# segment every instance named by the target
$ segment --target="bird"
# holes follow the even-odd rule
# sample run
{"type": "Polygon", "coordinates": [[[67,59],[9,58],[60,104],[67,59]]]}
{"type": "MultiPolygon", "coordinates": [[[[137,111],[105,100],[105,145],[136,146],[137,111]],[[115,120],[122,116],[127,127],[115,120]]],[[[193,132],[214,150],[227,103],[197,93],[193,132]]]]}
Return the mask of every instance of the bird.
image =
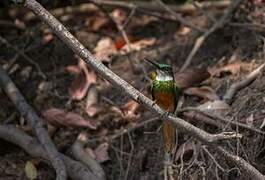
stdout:
{"type": "MultiPolygon", "coordinates": [[[[150,64],[155,67],[155,71],[152,73],[151,77],[152,81],[151,88],[151,93],[153,100],[158,106],[164,110],[169,113],[175,113],[180,95],[180,89],[177,85],[174,79],[173,69],[171,65],[162,63],[159,63],[145,59],[150,64]]],[[[170,155],[171,158],[173,158],[174,153],[176,146],[176,134],[176,126],[171,122],[167,121],[163,121],[162,124],[162,134],[164,145],[165,152],[170,155]]]]}

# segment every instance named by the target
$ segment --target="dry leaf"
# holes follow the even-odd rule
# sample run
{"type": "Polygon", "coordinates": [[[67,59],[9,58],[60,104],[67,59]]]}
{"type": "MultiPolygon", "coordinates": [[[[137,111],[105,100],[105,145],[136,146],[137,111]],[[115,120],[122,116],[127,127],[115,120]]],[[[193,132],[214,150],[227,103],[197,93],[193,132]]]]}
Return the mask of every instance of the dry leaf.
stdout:
{"type": "Polygon", "coordinates": [[[109,19],[107,17],[98,15],[98,16],[95,17],[89,21],[89,29],[90,27],[92,31],[97,31],[106,26],[109,24],[109,19]]]}
{"type": "Polygon", "coordinates": [[[197,96],[206,100],[220,100],[219,96],[216,93],[212,88],[204,86],[205,87],[195,87],[189,88],[185,90],[184,91],[185,94],[190,95],[197,96]]]}
{"type": "MultiPolygon", "coordinates": [[[[125,39],[121,36],[119,37],[115,40],[115,46],[117,50],[121,50],[126,44],[126,43],[125,39]]],[[[137,40],[136,39],[136,38],[130,35],[128,35],[128,38],[131,43],[137,40]]]]}
{"type": "Polygon", "coordinates": [[[104,162],[108,160],[109,160],[108,150],[109,146],[109,144],[105,142],[105,143],[100,144],[94,151],[95,157],[96,155],[96,160],[100,163],[104,162]]]}
{"type": "Polygon", "coordinates": [[[229,73],[233,75],[240,73],[241,70],[248,67],[250,64],[239,61],[235,62],[233,62],[226,65],[222,67],[213,67],[208,69],[208,70],[211,75],[211,76],[215,77],[219,77],[226,73],[229,73]]]}
{"type": "Polygon", "coordinates": [[[252,113],[250,116],[246,118],[246,123],[249,127],[253,127],[254,116],[252,113]]]}
{"type": "Polygon", "coordinates": [[[51,124],[55,126],[75,127],[86,127],[92,129],[96,129],[96,127],[94,123],[93,123],[89,120],[85,119],[79,115],[75,113],[71,112],[65,112],[64,110],[55,108],[50,108],[52,109],[45,110],[42,114],[45,120],[46,120],[51,124]]]}
{"type": "Polygon", "coordinates": [[[128,101],[125,105],[124,104],[121,108],[115,107],[116,106],[111,107],[111,111],[117,114],[122,117],[123,120],[130,121],[136,121],[140,118],[140,114],[139,112],[140,108],[140,104],[133,100],[128,101]]]}
{"type": "Polygon", "coordinates": [[[72,74],[78,74],[82,72],[82,70],[80,69],[81,68],[76,65],[70,65],[66,67],[65,66],[65,71],[66,71],[72,74]]]}
{"type": "MultiPolygon", "coordinates": [[[[79,62],[78,67],[80,68],[81,72],[79,73],[71,84],[69,88],[69,92],[71,99],[76,100],[80,100],[84,98],[86,94],[89,87],[97,81],[97,77],[94,71],[88,69],[86,64],[85,63],[82,59],[79,59],[79,62]]],[[[73,68],[72,69],[73,71],[73,68]]]]}
{"type": "Polygon", "coordinates": [[[184,36],[190,33],[191,31],[191,29],[189,27],[184,26],[180,27],[180,28],[177,33],[177,35],[182,36],[184,36]]]}
{"type": "Polygon", "coordinates": [[[96,156],[94,152],[91,148],[87,147],[85,149],[86,154],[87,152],[88,154],[91,158],[96,159],[96,156]]]}
{"type": "MultiPolygon", "coordinates": [[[[151,46],[155,44],[156,40],[155,38],[146,38],[144,39],[143,39],[133,42],[130,43],[130,47],[132,51],[140,51],[140,50],[149,46],[151,46]]],[[[122,54],[130,52],[129,46],[126,44],[121,50],[123,51],[121,52],[122,54]]]]}
{"type": "Polygon", "coordinates": [[[103,37],[105,38],[100,39],[97,44],[94,50],[94,55],[99,59],[105,62],[109,62],[111,59],[110,57],[113,55],[117,54],[117,50],[114,42],[111,38],[107,37],[103,37]]]}
{"type": "Polygon", "coordinates": [[[37,179],[37,170],[35,166],[31,161],[27,161],[25,167],[25,171],[27,178],[29,178],[31,180],[37,179]]]}
{"type": "Polygon", "coordinates": [[[71,84],[69,90],[69,92],[71,99],[75,100],[79,100],[83,99],[86,94],[90,84],[86,82],[88,81],[87,80],[86,75],[84,71],[82,71],[75,79],[71,84]]]}
{"type": "Polygon", "coordinates": [[[44,44],[44,45],[49,43],[53,41],[54,40],[54,36],[53,33],[49,32],[50,33],[45,33],[42,38],[42,44],[44,44]]]}
{"type": "Polygon", "coordinates": [[[15,26],[19,29],[25,29],[26,27],[25,23],[22,21],[18,19],[15,19],[15,23],[14,21],[15,26]]]}
{"type": "Polygon", "coordinates": [[[195,69],[190,69],[185,71],[181,73],[176,73],[175,76],[175,80],[177,85],[182,89],[188,88],[190,87],[194,87],[198,85],[210,77],[210,75],[206,69],[201,68],[197,68],[195,69]]]}
{"type": "Polygon", "coordinates": [[[98,91],[96,87],[94,86],[92,86],[89,90],[86,100],[86,105],[85,110],[88,115],[92,117],[93,116],[94,116],[101,110],[99,106],[97,105],[98,101],[98,91]]]}
{"type": "Polygon", "coordinates": [[[124,23],[127,18],[127,14],[126,11],[125,11],[122,9],[116,8],[118,9],[114,9],[111,13],[111,15],[117,24],[121,24],[120,25],[124,23]]]}
{"type": "Polygon", "coordinates": [[[201,105],[200,105],[197,107],[199,110],[211,113],[218,115],[222,115],[221,114],[229,112],[230,108],[230,106],[226,103],[224,101],[218,100],[214,100],[216,101],[208,101],[205,103],[201,105]]]}
{"type": "Polygon", "coordinates": [[[264,0],[252,0],[253,4],[258,5],[262,5],[263,2],[264,4],[264,0]]]}
{"type": "Polygon", "coordinates": [[[139,112],[140,104],[133,100],[131,100],[127,102],[121,109],[123,113],[123,118],[129,120],[135,121],[139,119],[140,115],[139,112]]]}
{"type": "Polygon", "coordinates": [[[188,161],[191,159],[192,159],[193,156],[196,148],[194,142],[192,141],[188,141],[190,142],[186,142],[180,145],[181,146],[177,149],[175,157],[175,161],[177,161],[181,159],[182,157],[183,161],[188,161]]]}

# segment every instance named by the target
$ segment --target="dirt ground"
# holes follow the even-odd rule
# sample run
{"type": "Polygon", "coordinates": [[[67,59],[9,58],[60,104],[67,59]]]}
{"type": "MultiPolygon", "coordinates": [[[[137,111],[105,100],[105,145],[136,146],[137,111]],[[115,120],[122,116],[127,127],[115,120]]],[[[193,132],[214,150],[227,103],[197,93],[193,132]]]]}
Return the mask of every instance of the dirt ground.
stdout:
{"type": "MultiPolygon", "coordinates": [[[[76,113],[89,120],[96,125],[96,129],[80,127],[57,127],[55,131],[48,127],[54,142],[60,152],[69,154],[69,149],[76,139],[80,132],[86,132],[89,138],[87,149],[94,150],[102,143],[107,142],[108,146],[107,151],[109,157],[102,160],[101,164],[105,171],[107,178],[111,180],[121,179],[136,180],[163,179],[163,144],[161,134],[161,121],[151,122],[130,132],[107,141],[107,137],[120,133],[123,129],[132,127],[155,116],[143,107],[137,105],[136,110],[127,106],[130,99],[99,76],[91,87],[96,87],[97,97],[95,108],[97,112],[91,116],[86,111],[88,95],[80,100],[71,100],[68,89],[72,87],[76,76],[69,73],[65,68],[78,64],[79,59],[54,35],[48,27],[35,18],[27,21],[26,16],[29,12],[24,9],[17,9],[13,8],[0,11],[0,36],[6,39],[14,46],[31,58],[40,68],[47,78],[43,79],[34,65],[18,55],[12,48],[0,42],[0,64],[7,69],[10,76],[26,99],[41,116],[46,109],[55,108],[76,113]],[[14,23],[15,25],[5,25],[2,21],[14,23]]],[[[142,60],[145,58],[172,64],[176,75],[184,62],[198,36],[198,32],[182,25],[178,22],[168,21],[138,13],[136,13],[125,29],[130,38],[133,48],[132,52],[122,49],[105,55],[104,63],[117,74],[142,92],[150,98],[150,82],[149,75],[152,69],[142,60]],[[135,43],[141,41],[141,45],[135,43]]],[[[239,27],[231,23],[213,33],[200,49],[188,69],[198,68],[213,69],[220,69],[234,63],[230,69],[222,71],[220,76],[211,76],[202,83],[213,90],[218,97],[222,97],[231,84],[244,79],[247,75],[264,62],[264,28],[252,28],[248,26],[239,27]]],[[[180,172],[179,179],[216,179],[229,180],[236,179],[240,180],[251,179],[248,175],[241,171],[237,167],[218,155],[214,150],[189,136],[183,132],[179,132],[178,143],[179,147],[186,142],[193,142],[197,149],[186,149],[182,161],[176,164],[176,169],[180,172]]],[[[115,42],[115,47],[126,42],[120,40],[121,36],[115,25],[109,22],[101,22],[97,17],[108,19],[99,10],[91,12],[61,15],[59,19],[90,51],[96,54],[95,48],[102,39],[109,38],[115,42]]],[[[260,129],[264,129],[265,81],[263,71],[254,82],[241,90],[236,94],[230,107],[222,116],[251,126],[260,129]]],[[[55,174],[52,168],[42,159],[31,157],[20,148],[0,139],[0,180],[27,179],[24,168],[27,161],[31,161],[37,167],[38,179],[55,179],[55,174]]],[[[243,158],[265,175],[265,163],[264,136],[250,131],[233,127],[232,130],[237,130],[244,135],[241,140],[230,142],[223,142],[224,147],[231,152],[243,158]]],[[[0,124],[14,124],[32,136],[32,130],[16,110],[14,106],[4,92],[0,90],[0,124]]],[[[251,4],[240,7],[230,21],[234,23],[256,23],[263,24],[265,20],[264,14],[265,10],[264,6],[251,4]]],[[[202,13],[183,14],[187,20],[207,29],[209,22],[202,13]]],[[[191,106],[195,107],[213,99],[194,95],[185,95],[184,107],[191,106]]],[[[217,133],[225,130],[204,123],[189,121],[212,133],[217,133]]],[[[220,18],[221,10],[217,9],[208,12],[216,18],[220,18]]],[[[99,51],[100,55],[106,53],[106,48],[99,51]]],[[[119,9],[120,13],[130,14],[126,11],[119,9]]],[[[118,9],[108,10],[112,12],[118,9]]],[[[180,117],[185,118],[181,113],[180,117]]]]}

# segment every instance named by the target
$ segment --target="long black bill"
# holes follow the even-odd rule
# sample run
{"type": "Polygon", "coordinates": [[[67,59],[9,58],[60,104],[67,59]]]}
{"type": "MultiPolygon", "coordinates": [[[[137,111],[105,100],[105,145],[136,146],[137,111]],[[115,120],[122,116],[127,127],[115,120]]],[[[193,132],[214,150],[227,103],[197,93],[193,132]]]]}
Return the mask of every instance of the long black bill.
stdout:
{"type": "Polygon", "coordinates": [[[149,59],[144,59],[144,60],[153,66],[157,68],[159,68],[159,64],[155,62],[148,60],[149,59]]]}

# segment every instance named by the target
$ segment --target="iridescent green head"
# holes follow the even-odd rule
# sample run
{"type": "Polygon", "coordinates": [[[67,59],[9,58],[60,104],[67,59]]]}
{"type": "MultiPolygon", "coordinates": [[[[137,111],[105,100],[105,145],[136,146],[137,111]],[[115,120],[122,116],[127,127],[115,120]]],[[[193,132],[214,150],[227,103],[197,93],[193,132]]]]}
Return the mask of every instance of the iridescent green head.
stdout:
{"type": "Polygon", "coordinates": [[[174,78],[172,66],[167,64],[158,63],[148,60],[145,59],[146,61],[156,68],[156,73],[154,78],[159,81],[166,81],[173,80],[174,78]]]}

